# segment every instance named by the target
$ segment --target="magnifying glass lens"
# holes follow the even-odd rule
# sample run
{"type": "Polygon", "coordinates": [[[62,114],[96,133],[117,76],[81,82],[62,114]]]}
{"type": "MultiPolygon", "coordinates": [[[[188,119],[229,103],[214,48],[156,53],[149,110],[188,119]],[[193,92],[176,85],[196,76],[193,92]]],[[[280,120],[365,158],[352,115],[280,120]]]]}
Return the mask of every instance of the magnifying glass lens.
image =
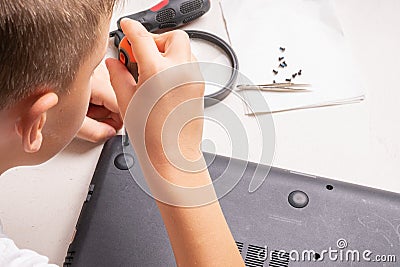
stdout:
{"type": "MultiPolygon", "coordinates": [[[[193,55],[196,57],[197,61],[202,62],[212,63],[219,64],[231,67],[231,61],[225,51],[218,46],[210,42],[200,39],[191,39],[191,46],[193,55]]],[[[232,74],[231,72],[225,71],[217,74],[219,75],[218,80],[222,83],[218,85],[214,84],[206,84],[205,89],[205,95],[210,95],[215,93],[219,91],[226,85],[230,78],[232,74]]],[[[201,70],[204,76],[210,75],[212,72],[212,64],[202,65],[201,70]],[[209,66],[209,70],[207,66],[209,66]]]]}

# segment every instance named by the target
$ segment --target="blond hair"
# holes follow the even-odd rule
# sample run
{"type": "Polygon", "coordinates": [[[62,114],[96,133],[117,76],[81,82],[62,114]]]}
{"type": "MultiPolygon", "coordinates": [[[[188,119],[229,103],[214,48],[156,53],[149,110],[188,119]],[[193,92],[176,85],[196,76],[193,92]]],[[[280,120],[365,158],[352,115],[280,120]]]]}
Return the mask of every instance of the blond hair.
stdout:
{"type": "Polygon", "coordinates": [[[0,0],[0,106],[0,110],[9,107],[33,93],[39,88],[51,87],[56,90],[66,90],[75,78],[80,66],[91,54],[98,42],[96,42],[100,34],[100,24],[110,17],[116,0],[0,0]]]}

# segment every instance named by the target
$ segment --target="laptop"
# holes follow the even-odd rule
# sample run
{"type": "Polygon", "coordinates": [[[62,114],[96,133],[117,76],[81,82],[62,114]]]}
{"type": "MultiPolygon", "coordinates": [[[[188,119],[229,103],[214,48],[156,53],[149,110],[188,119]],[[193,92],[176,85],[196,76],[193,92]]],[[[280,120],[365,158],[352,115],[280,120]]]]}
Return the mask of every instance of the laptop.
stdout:
{"type": "MultiPolygon", "coordinates": [[[[272,167],[248,163],[245,171],[236,186],[219,200],[227,221],[246,266],[255,267],[267,266],[276,267],[323,266],[400,266],[400,194],[370,188],[272,167]],[[255,192],[249,193],[249,185],[252,175],[257,167],[268,172],[268,176],[255,192]]],[[[121,136],[116,136],[105,144],[100,157],[76,226],[76,233],[66,255],[64,266],[100,267],[105,266],[176,266],[175,260],[161,216],[154,200],[139,187],[133,176],[141,177],[142,173],[128,142],[124,141],[121,136]]],[[[227,169],[228,164],[244,165],[242,161],[205,153],[206,161],[210,163],[209,168],[210,175],[214,179],[227,169]]],[[[228,174],[236,178],[237,173],[228,174]]]]}

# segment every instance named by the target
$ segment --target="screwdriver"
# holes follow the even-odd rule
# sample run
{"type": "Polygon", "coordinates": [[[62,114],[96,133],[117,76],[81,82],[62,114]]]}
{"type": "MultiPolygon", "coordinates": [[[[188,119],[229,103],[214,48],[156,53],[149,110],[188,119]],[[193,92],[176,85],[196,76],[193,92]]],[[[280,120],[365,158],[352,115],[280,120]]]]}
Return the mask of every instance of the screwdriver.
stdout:
{"type": "Polygon", "coordinates": [[[210,0],[164,0],[149,9],[133,14],[122,17],[117,21],[118,30],[111,32],[109,37],[114,37],[114,44],[118,49],[118,55],[119,59],[128,69],[132,74],[137,82],[138,79],[137,66],[135,59],[132,52],[131,46],[121,29],[120,22],[123,18],[129,18],[140,22],[150,33],[162,29],[174,29],[190,22],[202,16],[211,9],[210,0]]]}

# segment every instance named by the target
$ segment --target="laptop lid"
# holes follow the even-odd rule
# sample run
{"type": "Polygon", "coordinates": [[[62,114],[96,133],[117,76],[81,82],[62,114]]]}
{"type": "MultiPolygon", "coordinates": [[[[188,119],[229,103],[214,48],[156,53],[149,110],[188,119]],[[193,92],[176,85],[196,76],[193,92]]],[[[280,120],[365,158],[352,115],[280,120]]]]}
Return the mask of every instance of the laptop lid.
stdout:
{"type": "MultiPolygon", "coordinates": [[[[284,267],[303,266],[399,266],[400,256],[400,195],[393,193],[328,179],[267,166],[257,166],[269,173],[263,184],[254,192],[250,193],[248,188],[257,164],[249,163],[238,184],[226,195],[220,199],[220,203],[239,250],[247,266],[255,267],[262,266],[284,267]]],[[[117,136],[107,142],[103,149],[76,227],[76,235],[68,250],[64,266],[176,266],[169,240],[155,201],[140,188],[131,175],[139,177],[142,173],[132,150],[126,154],[121,136],[117,136]]],[[[206,160],[211,162],[209,171],[212,178],[218,177],[225,171],[228,164],[243,165],[243,161],[205,154],[206,160]]],[[[231,172],[232,177],[238,174],[231,172]]]]}

